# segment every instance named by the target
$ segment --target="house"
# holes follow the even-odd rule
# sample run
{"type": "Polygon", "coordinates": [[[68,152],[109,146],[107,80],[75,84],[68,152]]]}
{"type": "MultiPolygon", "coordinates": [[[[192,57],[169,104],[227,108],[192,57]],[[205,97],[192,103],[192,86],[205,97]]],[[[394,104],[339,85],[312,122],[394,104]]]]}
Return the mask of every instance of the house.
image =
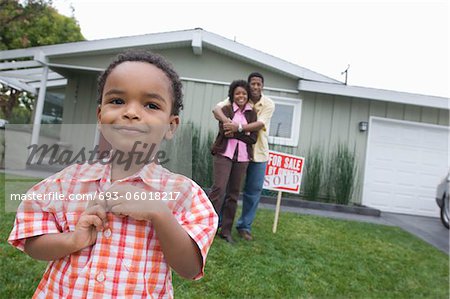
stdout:
{"type": "Polygon", "coordinates": [[[181,115],[183,122],[191,121],[200,126],[203,133],[216,130],[217,123],[210,112],[217,102],[226,97],[228,86],[233,79],[246,78],[250,72],[257,71],[265,75],[265,93],[276,102],[276,110],[270,126],[270,142],[273,149],[303,156],[307,155],[308,151],[320,148],[325,155],[332,152],[339,143],[346,144],[354,151],[359,165],[358,187],[352,201],[386,211],[438,217],[439,213],[434,200],[434,190],[439,180],[446,172],[448,167],[449,127],[449,99],[445,98],[378,89],[351,86],[207,31],[198,29],[63,44],[0,52],[0,80],[22,88],[37,89],[39,94],[31,142],[36,143],[39,139],[39,126],[46,101],[46,93],[61,98],[63,127],[60,133],[60,142],[70,145],[76,143],[81,136],[87,136],[92,143],[98,142],[98,133],[77,130],[63,124],[96,124],[96,78],[118,52],[130,48],[150,49],[168,58],[179,72],[184,84],[185,108],[181,115]],[[33,81],[28,74],[39,77],[38,81],[33,81]]]}

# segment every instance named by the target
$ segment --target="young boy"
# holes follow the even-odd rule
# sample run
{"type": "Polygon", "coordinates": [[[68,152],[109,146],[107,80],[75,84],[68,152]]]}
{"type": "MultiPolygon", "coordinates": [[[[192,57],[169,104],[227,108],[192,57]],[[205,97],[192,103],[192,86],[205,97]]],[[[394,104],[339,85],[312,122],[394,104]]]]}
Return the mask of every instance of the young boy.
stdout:
{"type": "Polygon", "coordinates": [[[166,60],[159,56],[148,52],[133,51],[120,54],[99,78],[99,103],[97,115],[100,130],[112,147],[110,163],[95,163],[75,164],[52,176],[33,187],[28,193],[41,194],[52,192],[63,194],[65,199],[77,194],[96,194],[97,201],[77,200],[32,200],[22,202],[17,213],[14,227],[8,240],[11,244],[36,259],[50,261],[46,271],[34,295],[35,298],[60,298],[173,297],[170,267],[181,276],[190,279],[202,278],[207,254],[217,229],[217,216],[207,197],[200,187],[188,178],[171,173],[158,164],[139,161],[138,156],[130,153],[127,157],[134,163],[122,163],[117,159],[111,158],[116,153],[128,153],[135,148],[145,151],[147,146],[152,144],[158,146],[165,139],[171,139],[179,123],[179,112],[182,107],[181,83],[177,74],[166,60]],[[172,201],[162,201],[164,196],[172,201]]]}

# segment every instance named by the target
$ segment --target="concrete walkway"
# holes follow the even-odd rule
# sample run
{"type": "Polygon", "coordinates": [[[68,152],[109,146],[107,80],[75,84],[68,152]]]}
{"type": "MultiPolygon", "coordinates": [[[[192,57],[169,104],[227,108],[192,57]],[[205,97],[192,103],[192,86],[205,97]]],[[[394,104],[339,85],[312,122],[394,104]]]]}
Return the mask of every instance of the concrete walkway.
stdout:
{"type": "MultiPolygon", "coordinates": [[[[449,254],[449,230],[444,227],[438,218],[416,216],[382,212],[380,216],[369,216],[350,213],[336,212],[332,211],[311,209],[281,206],[281,211],[287,211],[302,214],[312,215],[346,220],[366,222],[377,224],[392,226],[397,226],[423,240],[447,254],[449,254]]],[[[267,209],[275,209],[275,205],[264,203],[260,203],[260,207],[267,209]]]]}

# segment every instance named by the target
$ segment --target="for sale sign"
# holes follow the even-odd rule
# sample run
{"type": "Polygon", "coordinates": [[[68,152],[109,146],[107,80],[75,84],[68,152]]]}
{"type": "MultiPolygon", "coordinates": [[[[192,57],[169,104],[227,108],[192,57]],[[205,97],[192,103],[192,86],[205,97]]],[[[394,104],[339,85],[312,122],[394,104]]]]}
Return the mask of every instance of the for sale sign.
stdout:
{"type": "Polygon", "coordinates": [[[291,193],[299,193],[304,162],[304,158],[288,154],[273,151],[269,151],[269,159],[267,164],[263,188],[269,190],[279,191],[291,193]]]}

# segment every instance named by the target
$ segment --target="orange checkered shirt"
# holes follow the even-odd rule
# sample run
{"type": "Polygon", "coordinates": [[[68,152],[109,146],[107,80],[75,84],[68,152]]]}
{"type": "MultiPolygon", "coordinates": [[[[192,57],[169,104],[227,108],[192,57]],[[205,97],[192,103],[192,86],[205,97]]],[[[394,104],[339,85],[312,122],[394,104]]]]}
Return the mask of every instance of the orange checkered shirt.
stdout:
{"type": "MultiPolygon", "coordinates": [[[[173,298],[171,271],[165,259],[151,222],[135,220],[129,217],[121,218],[108,212],[109,229],[98,233],[96,243],[61,259],[50,262],[33,298],[117,298],[121,297],[132,298],[173,298]]],[[[110,165],[94,164],[73,165],[37,184],[26,194],[50,194],[54,192],[64,195],[64,200],[28,200],[22,202],[16,215],[15,224],[8,241],[23,252],[26,239],[38,235],[73,231],[81,214],[88,204],[88,200],[72,200],[70,196],[91,195],[106,191],[111,186],[110,165]]],[[[167,196],[175,197],[178,191],[177,201],[171,201],[174,216],[184,229],[195,242],[200,250],[203,260],[202,272],[194,279],[202,278],[207,254],[213,240],[217,226],[218,218],[209,200],[201,188],[191,180],[181,175],[174,174],[160,166],[151,163],[134,175],[121,180],[148,191],[147,197],[167,196]]]]}

